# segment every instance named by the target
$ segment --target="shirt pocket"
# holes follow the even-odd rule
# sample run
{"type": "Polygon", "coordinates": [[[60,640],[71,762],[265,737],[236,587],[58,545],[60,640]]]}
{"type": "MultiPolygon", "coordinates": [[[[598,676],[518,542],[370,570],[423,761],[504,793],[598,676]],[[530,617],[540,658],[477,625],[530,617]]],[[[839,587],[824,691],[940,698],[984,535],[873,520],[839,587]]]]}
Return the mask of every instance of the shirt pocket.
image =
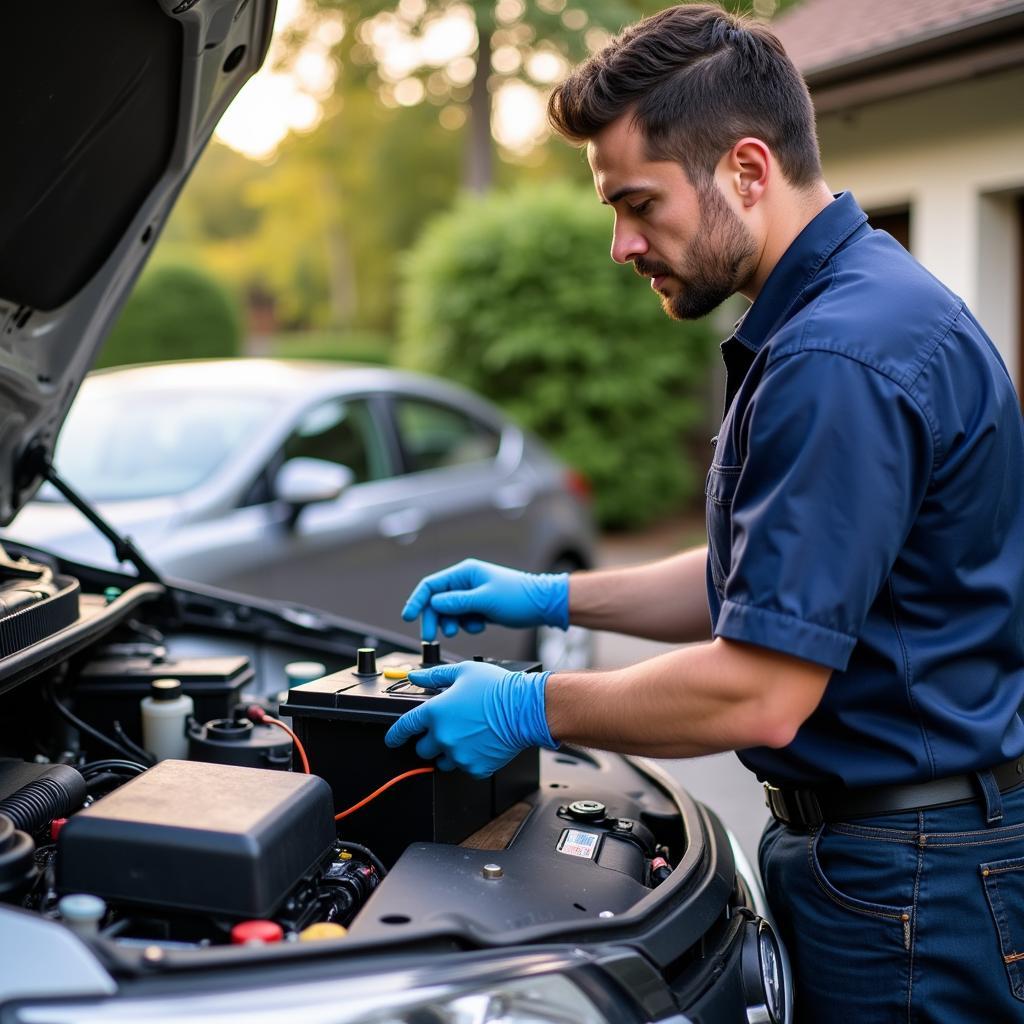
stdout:
{"type": "Polygon", "coordinates": [[[706,525],[708,540],[709,561],[713,582],[718,594],[722,596],[731,565],[732,505],[734,495],[743,467],[712,463],[707,475],[705,488],[706,502],[706,525]]]}
{"type": "Polygon", "coordinates": [[[1008,976],[1009,985],[1014,996],[1024,1002],[1024,857],[981,864],[980,869],[986,897],[993,917],[1001,954],[1008,976]]]}

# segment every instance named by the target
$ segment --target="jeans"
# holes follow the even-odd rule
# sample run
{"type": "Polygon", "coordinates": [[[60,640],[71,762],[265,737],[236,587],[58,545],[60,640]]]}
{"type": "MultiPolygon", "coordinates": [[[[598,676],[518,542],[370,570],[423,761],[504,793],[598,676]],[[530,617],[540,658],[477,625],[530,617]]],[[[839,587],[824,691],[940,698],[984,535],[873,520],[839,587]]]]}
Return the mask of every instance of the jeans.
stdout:
{"type": "Polygon", "coordinates": [[[899,1021],[920,1024],[1022,1024],[1024,1020],[1024,784],[1000,796],[996,789],[976,803],[825,824],[812,832],[792,830],[770,821],[760,841],[759,860],[766,896],[793,964],[795,1020],[799,1024],[892,1024],[899,1021]],[[985,821],[1002,809],[1003,819],[992,826],[985,821]]]}

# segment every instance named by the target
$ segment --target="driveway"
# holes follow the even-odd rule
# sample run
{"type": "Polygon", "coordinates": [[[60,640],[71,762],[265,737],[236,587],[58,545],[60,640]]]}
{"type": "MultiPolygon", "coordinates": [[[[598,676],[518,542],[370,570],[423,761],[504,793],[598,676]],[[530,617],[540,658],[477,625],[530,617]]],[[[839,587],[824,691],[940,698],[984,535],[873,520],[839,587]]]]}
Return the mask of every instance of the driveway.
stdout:
{"type": "MultiPolygon", "coordinates": [[[[735,834],[755,869],[758,840],[768,816],[761,785],[731,752],[705,757],[664,761],[665,766],[689,791],[695,798],[707,804],[735,834]]],[[[601,539],[598,554],[601,566],[623,565],[652,560],[704,542],[702,522],[681,521],[668,523],[643,533],[626,536],[607,536],[601,539]]],[[[642,661],[672,649],[671,645],[609,633],[598,633],[596,649],[596,668],[613,668],[642,661]]]]}

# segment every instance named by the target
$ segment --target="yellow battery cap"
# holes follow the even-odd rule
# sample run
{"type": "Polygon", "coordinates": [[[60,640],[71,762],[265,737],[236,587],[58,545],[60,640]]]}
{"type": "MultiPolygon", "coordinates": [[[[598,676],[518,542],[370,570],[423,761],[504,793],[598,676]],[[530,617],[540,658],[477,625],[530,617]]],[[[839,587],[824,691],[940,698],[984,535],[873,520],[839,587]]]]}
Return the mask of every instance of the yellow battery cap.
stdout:
{"type": "Polygon", "coordinates": [[[299,933],[299,941],[317,941],[344,938],[347,934],[347,928],[333,922],[316,922],[299,933]]]}
{"type": "Polygon", "coordinates": [[[412,669],[412,665],[403,665],[390,668],[385,668],[383,674],[386,679],[394,680],[398,680],[407,678],[409,673],[412,669]]]}
{"type": "Polygon", "coordinates": [[[347,850],[342,850],[339,854],[338,859],[344,861],[352,860],[353,856],[351,852],[347,850]]]}

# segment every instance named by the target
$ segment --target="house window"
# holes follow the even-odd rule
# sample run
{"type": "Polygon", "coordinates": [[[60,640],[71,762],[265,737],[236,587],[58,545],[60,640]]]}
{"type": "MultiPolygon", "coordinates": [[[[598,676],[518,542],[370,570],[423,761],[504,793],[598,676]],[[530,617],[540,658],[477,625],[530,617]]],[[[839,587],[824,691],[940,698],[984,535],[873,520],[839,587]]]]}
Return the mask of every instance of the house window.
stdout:
{"type": "Polygon", "coordinates": [[[887,232],[907,250],[911,252],[910,241],[910,207],[892,208],[876,212],[868,211],[869,222],[872,227],[887,232]]]}

